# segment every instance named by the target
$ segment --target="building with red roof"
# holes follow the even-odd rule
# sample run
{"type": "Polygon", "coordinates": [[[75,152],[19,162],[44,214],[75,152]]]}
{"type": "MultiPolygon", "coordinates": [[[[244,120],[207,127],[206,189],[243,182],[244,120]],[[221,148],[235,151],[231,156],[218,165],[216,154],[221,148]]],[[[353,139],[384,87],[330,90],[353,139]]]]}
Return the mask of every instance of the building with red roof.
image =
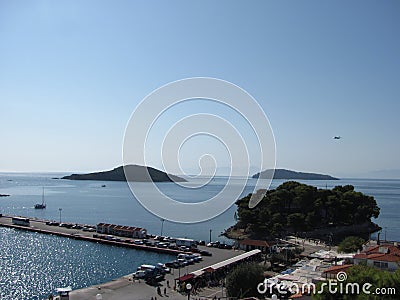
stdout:
{"type": "Polygon", "coordinates": [[[353,266],[352,264],[346,264],[342,265],[336,265],[332,266],[327,269],[323,271],[323,275],[324,275],[326,279],[336,279],[339,272],[346,272],[347,269],[353,266]]]}
{"type": "Polygon", "coordinates": [[[145,238],[147,235],[147,231],[145,228],[128,226],[122,225],[109,224],[103,223],[98,223],[97,226],[96,231],[99,233],[114,235],[133,238],[145,238]]]}
{"type": "Polygon", "coordinates": [[[261,240],[247,239],[242,240],[238,241],[239,248],[242,250],[249,251],[257,249],[261,250],[261,252],[265,253],[269,250],[270,246],[267,241],[261,240]]]}
{"type": "Polygon", "coordinates": [[[375,267],[383,270],[394,271],[400,268],[400,247],[396,244],[387,244],[377,245],[369,248],[354,256],[354,264],[365,264],[368,266],[375,267]]]}

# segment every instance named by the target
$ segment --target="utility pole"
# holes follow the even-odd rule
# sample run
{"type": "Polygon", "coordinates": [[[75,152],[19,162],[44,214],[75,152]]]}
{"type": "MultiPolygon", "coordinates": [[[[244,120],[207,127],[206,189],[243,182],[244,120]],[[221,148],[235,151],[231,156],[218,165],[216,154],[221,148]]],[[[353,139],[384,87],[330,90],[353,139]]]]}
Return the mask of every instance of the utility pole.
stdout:
{"type": "Polygon", "coordinates": [[[60,222],[61,224],[61,216],[62,208],[59,208],[60,222]]]}
{"type": "Polygon", "coordinates": [[[165,219],[161,219],[161,231],[160,236],[164,235],[163,234],[163,226],[165,219]]]}

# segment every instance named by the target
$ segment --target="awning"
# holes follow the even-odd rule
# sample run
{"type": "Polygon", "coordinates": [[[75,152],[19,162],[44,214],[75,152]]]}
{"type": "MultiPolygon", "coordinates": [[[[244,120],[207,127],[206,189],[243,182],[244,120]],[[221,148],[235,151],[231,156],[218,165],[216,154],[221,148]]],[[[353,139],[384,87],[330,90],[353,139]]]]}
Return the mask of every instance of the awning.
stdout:
{"type": "Polygon", "coordinates": [[[175,280],[182,281],[186,281],[191,279],[195,277],[194,276],[193,274],[189,274],[185,275],[175,279],[175,280]]]}
{"type": "Polygon", "coordinates": [[[206,272],[206,268],[214,271],[221,268],[225,267],[237,262],[241,261],[250,257],[261,253],[261,250],[257,249],[251,251],[243,253],[239,255],[215,264],[202,269],[192,272],[190,273],[196,276],[200,276],[202,275],[206,272]]]}
{"type": "Polygon", "coordinates": [[[215,271],[215,269],[211,267],[208,267],[202,270],[206,273],[211,273],[215,271]]]}

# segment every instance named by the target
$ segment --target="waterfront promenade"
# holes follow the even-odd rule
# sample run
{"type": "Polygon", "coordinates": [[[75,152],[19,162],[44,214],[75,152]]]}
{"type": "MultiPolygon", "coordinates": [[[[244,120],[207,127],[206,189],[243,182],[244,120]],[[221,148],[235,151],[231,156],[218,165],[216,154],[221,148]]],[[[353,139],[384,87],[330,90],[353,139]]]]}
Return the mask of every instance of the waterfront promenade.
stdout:
{"type": "MultiPolygon", "coordinates": [[[[16,225],[12,224],[12,216],[5,216],[3,215],[0,219],[0,226],[41,233],[46,234],[52,234],[65,237],[89,241],[91,242],[100,243],[117,246],[131,248],[139,250],[151,251],[161,253],[176,255],[182,252],[177,250],[166,248],[161,248],[143,245],[138,245],[129,242],[108,240],[103,238],[99,238],[93,237],[93,234],[97,234],[95,232],[85,231],[81,229],[75,229],[64,227],[47,225],[45,220],[30,219],[30,226],[24,226],[16,225]]],[[[128,241],[128,240],[132,241],[136,239],[130,238],[124,238],[120,240],[128,241]]]]}
{"type": "MultiPolygon", "coordinates": [[[[179,277],[208,267],[215,264],[234,257],[244,253],[240,250],[212,248],[201,246],[197,248],[211,252],[213,256],[203,256],[203,260],[197,263],[183,267],[179,269],[172,269],[170,274],[166,274],[164,281],[160,282],[162,296],[158,295],[156,287],[148,285],[142,280],[134,280],[132,274],[127,275],[112,281],[73,291],[70,294],[70,300],[96,299],[96,295],[101,294],[104,299],[113,299],[118,300],[131,299],[150,299],[156,297],[159,299],[165,298],[172,299],[187,299],[187,295],[182,295],[174,289],[175,280],[179,277]],[[164,293],[165,288],[166,296],[164,293]]],[[[109,244],[124,247],[139,249],[146,251],[156,251],[176,255],[183,252],[177,250],[137,245],[125,242],[111,241],[97,238],[93,238],[94,232],[90,232],[79,229],[75,229],[57,226],[46,225],[46,221],[34,219],[30,219],[30,226],[21,226],[12,224],[12,216],[3,216],[0,219],[0,226],[48,234],[53,234],[69,238],[80,239],[92,242],[109,244]]],[[[205,287],[199,291],[193,298],[209,298],[225,296],[225,291],[220,287],[213,287],[209,288],[205,287]]],[[[70,285],[66,281],[65,286],[70,285]]]]}
{"type": "MultiPolygon", "coordinates": [[[[182,276],[207,267],[230,258],[235,257],[245,252],[242,251],[222,249],[199,246],[200,249],[205,249],[213,254],[211,257],[203,257],[203,261],[180,269],[180,273],[177,269],[172,269],[171,273],[166,275],[164,281],[160,282],[160,288],[162,292],[162,296],[158,295],[156,287],[148,285],[142,280],[133,280],[131,274],[106,283],[73,291],[70,294],[70,300],[87,300],[96,299],[96,294],[101,294],[103,299],[112,300],[150,300],[152,296],[158,299],[175,299],[179,300],[188,299],[187,295],[183,295],[173,289],[176,277],[182,276]],[[164,295],[164,287],[166,290],[166,295],[164,295]],[[167,285],[167,280],[169,283],[170,288],[167,285]]],[[[220,287],[214,287],[210,288],[206,287],[198,291],[197,295],[192,295],[191,299],[211,299],[215,296],[218,298],[226,295],[225,290],[220,287]]]]}

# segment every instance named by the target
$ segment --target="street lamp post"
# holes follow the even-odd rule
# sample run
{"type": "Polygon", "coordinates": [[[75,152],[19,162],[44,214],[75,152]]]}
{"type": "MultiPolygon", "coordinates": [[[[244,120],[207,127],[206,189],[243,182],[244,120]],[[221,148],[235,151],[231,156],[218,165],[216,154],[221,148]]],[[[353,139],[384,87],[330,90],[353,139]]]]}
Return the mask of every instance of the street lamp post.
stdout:
{"type": "Polygon", "coordinates": [[[164,235],[163,234],[163,226],[165,219],[161,219],[161,231],[160,236],[164,235]]]}
{"type": "Polygon", "coordinates": [[[221,298],[223,298],[223,295],[224,287],[226,283],[225,284],[226,279],[225,277],[222,281],[221,288],[221,298]]]}
{"type": "Polygon", "coordinates": [[[190,294],[192,286],[189,282],[187,285],[186,283],[186,287],[188,295],[188,300],[190,300],[190,294]]]}
{"type": "Polygon", "coordinates": [[[61,216],[62,208],[59,208],[60,222],[61,224],[61,216]]]}

